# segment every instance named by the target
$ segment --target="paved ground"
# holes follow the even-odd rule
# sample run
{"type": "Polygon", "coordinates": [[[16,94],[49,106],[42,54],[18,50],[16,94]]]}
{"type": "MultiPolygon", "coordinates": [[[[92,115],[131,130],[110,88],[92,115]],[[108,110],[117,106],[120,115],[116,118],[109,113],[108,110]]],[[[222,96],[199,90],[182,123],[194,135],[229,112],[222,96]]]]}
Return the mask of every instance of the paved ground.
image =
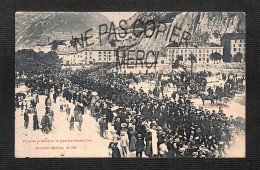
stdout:
{"type": "MultiPolygon", "coordinates": [[[[57,102],[52,104],[51,108],[54,112],[54,120],[53,124],[55,128],[53,130],[50,134],[44,134],[39,130],[33,131],[33,114],[29,114],[29,125],[28,129],[24,129],[24,117],[20,109],[17,110],[15,114],[15,144],[16,157],[110,157],[109,152],[108,145],[112,138],[110,132],[114,129],[109,123],[109,134],[107,139],[100,137],[99,132],[99,126],[95,119],[90,116],[90,112],[88,109],[87,114],[84,114],[83,117],[82,132],[77,129],[78,122],[75,123],[74,127],[74,131],[70,131],[66,113],[60,111],[60,104],[65,102],[65,103],[70,105],[71,111],[74,109],[75,105],[72,104],[60,97],[58,97],[57,102]],[[43,149],[37,150],[36,147],[49,147],[64,147],[61,149],[43,149]],[[55,142],[31,142],[38,139],[39,140],[52,140],[55,142]],[[73,140],[86,140],[83,142],[76,142],[73,140]],[[74,149],[66,149],[66,147],[77,147],[74,149]],[[68,140],[72,140],[72,142],[68,142],[68,140]],[[30,142],[23,142],[26,141],[32,141],[30,142]],[[58,142],[54,141],[58,140],[58,142]]],[[[39,119],[39,123],[45,112],[45,96],[41,95],[39,97],[40,102],[37,106],[37,111],[39,119]]],[[[135,157],[135,152],[129,152],[128,157],[135,157]]]]}
{"type": "MultiPolygon", "coordinates": [[[[72,112],[75,106],[62,98],[58,96],[57,103],[52,104],[51,108],[54,112],[54,127],[55,127],[51,133],[47,135],[42,133],[41,130],[33,131],[33,115],[29,114],[30,121],[28,130],[24,128],[24,117],[20,109],[16,110],[15,115],[15,156],[18,157],[110,157],[108,146],[110,141],[109,139],[105,139],[99,136],[99,126],[95,119],[89,115],[90,111],[83,115],[83,119],[82,132],[77,129],[78,124],[76,121],[74,131],[70,131],[66,113],[59,110],[62,102],[70,105],[72,112]],[[34,149],[37,147],[49,147],[47,146],[56,147],[64,147],[60,149],[34,149]],[[37,142],[37,140],[51,140],[54,142],[37,142]],[[83,142],[74,142],[74,140],[86,140],[83,142]],[[66,147],[76,147],[73,149],[66,149],[66,147]],[[32,140],[36,140],[36,142],[32,142],[32,140]],[[72,142],[68,142],[68,140],[72,140],[72,142]],[[65,141],[67,142],[60,142],[65,141]]],[[[229,105],[229,108],[223,108],[224,112],[228,116],[232,114],[235,117],[240,116],[245,118],[245,94],[237,94],[234,99],[229,105]]],[[[243,134],[235,138],[234,143],[231,148],[227,150],[227,157],[243,157],[245,152],[245,135],[243,134]]],[[[39,119],[39,123],[45,112],[45,96],[40,95],[40,102],[37,106],[37,110],[39,119]]],[[[141,87],[147,92],[150,87],[145,81],[134,86],[138,89],[141,87]]],[[[202,106],[202,101],[199,99],[193,99],[197,106],[202,106]]],[[[170,95],[174,89],[171,87],[165,90],[166,94],[170,95]]],[[[135,152],[129,153],[128,157],[135,157],[135,152]]],[[[109,123],[109,134],[113,128],[109,123]]],[[[111,135],[107,136],[111,139],[111,135]]],[[[213,110],[212,108],[207,110],[213,110]]],[[[19,90],[24,90],[20,88],[19,90]]]]}

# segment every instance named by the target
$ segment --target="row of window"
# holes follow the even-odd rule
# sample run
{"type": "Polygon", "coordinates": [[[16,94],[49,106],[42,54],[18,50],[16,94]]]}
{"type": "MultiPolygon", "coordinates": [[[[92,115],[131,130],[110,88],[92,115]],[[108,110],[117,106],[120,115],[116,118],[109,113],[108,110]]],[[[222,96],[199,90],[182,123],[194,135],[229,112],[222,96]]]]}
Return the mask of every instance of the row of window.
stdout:
{"type": "MultiPolygon", "coordinates": [[[[77,55],[78,59],[79,58],[82,58],[82,55],[77,55]]],[[[73,56],[75,59],[76,55],[73,56]]]]}
{"type": "MultiPolygon", "coordinates": [[[[203,53],[201,52],[205,53],[209,53],[211,51],[213,54],[214,50],[216,52],[221,52],[222,50],[221,49],[217,50],[218,49],[213,50],[207,50],[203,49],[205,50],[193,50],[194,53],[198,53],[196,52],[203,53]]],[[[169,50],[169,53],[175,53],[173,52],[178,53],[179,53],[179,50],[169,50]]],[[[184,53],[182,52],[187,53],[187,50],[180,50],[180,53],[184,53]]],[[[190,50],[189,51],[190,53],[190,50]]]]}
{"type": "Polygon", "coordinates": [[[239,42],[242,43],[242,40],[235,40],[235,43],[239,42]]]}
{"type": "MultiPolygon", "coordinates": [[[[202,57],[200,56],[206,57],[204,56],[208,57],[211,55],[209,55],[201,54],[197,55],[199,54],[194,54],[196,58],[197,56],[202,57]]],[[[170,55],[170,57],[174,56],[174,57],[178,55],[179,54],[173,54],[175,55],[170,55]]],[[[187,57],[189,55],[185,54],[181,56],[187,57]]]]}
{"type": "MultiPolygon", "coordinates": [[[[82,55],[79,55],[76,57],[80,58],[82,58],[82,55]]],[[[108,57],[111,58],[111,54],[109,54],[108,57]]],[[[74,61],[76,56],[74,54],[74,61]]],[[[92,58],[92,56],[90,56],[90,61],[92,58]]],[[[99,58],[101,58],[101,55],[99,55],[99,58]]],[[[105,54],[104,57],[107,57],[105,54]]],[[[87,57],[86,58],[87,60],[87,57]]],[[[105,61],[105,58],[104,59],[105,61]]]]}
{"type": "MultiPolygon", "coordinates": [[[[239,47],[242,47],[241,43],[240,45],[239,43],[239,47]]],[[[236,44],[234,44],[234,47],[236,47],[236,44]]],[[[245,43],[244,46],[245,48],[245,43]]]]}
{"type": "MultiPolygon", "coordinates": [[[[111,57],[111,54],[109,54],[108,57],[111,57]]],[[[99,54],[99,57],[101,57],[101,54],[99,54]]],[[[104,54],[104,57],[106,57],[106,54],[104,54]]]]}
{"type": "MultiPolygon", "coordinates": [[[[208,58],[198,58],[199,63],[201,61],[205,62],[206,60],[208,64],[210,59],[208,58]]],[[[189,61],[186,59],[184,59],[184,61],[189,61]]],[[[165,64],[163,63],[161,62],[161,64],[165,64]]],[[[171,61],[170,58],[169,61],[171,61]]],[[[162,61],[163,61],[163,60],[162,59],[162,61]]]]}
{"type": "MultiPolygon", "coordinates": [[[[103,51],[103,54],[108,54],[106,53],[111,54],[111,51],[106,52],[108,51],[103,51]]],[[[90,50],[89,54],[92,55],[92,52],[90,50]]],[[[97,53],[102,54],[102,52],[100,51],[97,53]]],[[[89,53],[86,51],[85,54],[86,55],[89,53]]]]}
{"type": "MultiPolygon", "coordinates": [[[[110,58],[109,56],[108,59],[110,62],[112,60],[111,56],[110,58]]],[[[103,59],[104,62],[105,60],[106,62],[107,58],[103,58],[103,59]]],[[[101,61],[102,59],[101,57],[99,57],[99,61],[101,61]]],[[[75,58],[73,59],[70,60],[75,62],[75,58]]],[[[89,60],[92,60],[92,57],[89,57],[89,60]]],[[[87,57],[86,58],[87,60],[87,57]]]]}
{"type": "MultiPolygon", "coordinates": [[[[234,48],[233,51],[236,52],[237,50],[237,48],[234,48]]],[[[241,51],[241,48],[238,48],[238,51],[241,51]]],[[[245,47],[243,50],[245,51],[245,47]]]]}
{"type": "MultiPolygon", "coordinates": [[[[107,57],[106,59],[105,57],[103,61],[107,61],[107,57]]],[[[111,57],[109,57],[108,60],[111,61],[111,57]]],[[[99,61],[103,60],[101,59],[103,58],[99,58],[99,61]]]]}
{"type": "MultiPolygon", "coordinates": [[[[104,54],[106,54],[107,52],[105,51],[103,51],[104,54]]],[[[109,54],[111,54],[111,51],[108,51],[108,53],[109,54]]],[[[99,50],[99,54],[103,53],[100,51],[99,50]]]]}

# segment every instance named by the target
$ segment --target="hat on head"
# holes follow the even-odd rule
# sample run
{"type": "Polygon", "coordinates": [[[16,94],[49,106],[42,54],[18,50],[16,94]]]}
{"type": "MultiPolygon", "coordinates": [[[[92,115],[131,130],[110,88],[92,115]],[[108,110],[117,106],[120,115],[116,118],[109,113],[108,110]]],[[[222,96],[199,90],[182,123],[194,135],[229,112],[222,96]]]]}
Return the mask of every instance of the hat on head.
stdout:
{"type": "Polygon", "coordinates": [[[121,127],[127,127],[127,124],[125,123],[121,123],[121,127]]]}
{"type": "Polygon", "coordinates": [[[197,156],[198,154],[198,152],[194,152],[193,151],[192,156],[197,156]]]}
{"type": "Polygon", "coordinates": [[[180,148],[179,151],[183,153],[183,151],[184,153],[186,149],[183,147],[184,148],[180,148]]]}

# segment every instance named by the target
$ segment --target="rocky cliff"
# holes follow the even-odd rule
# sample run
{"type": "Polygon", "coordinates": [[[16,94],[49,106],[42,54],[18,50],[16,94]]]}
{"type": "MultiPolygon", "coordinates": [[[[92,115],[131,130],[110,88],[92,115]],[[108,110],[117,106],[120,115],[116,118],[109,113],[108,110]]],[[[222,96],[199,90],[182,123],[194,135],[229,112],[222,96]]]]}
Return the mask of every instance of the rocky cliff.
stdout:
{"type": "MultiPolygon", "coordinates": [[[[189,32],[183,35],[191,34],[190,42],[203,42],[220,44],[220,39],[224,33],[245,33],[246,22],[245,17],[245,13],[239,12],[141,12],[136,14],[127,21],[127,26],[131,39],[125,39],[116,43],[117,47],[124,47],[129,45],[134,46],[140,49],[149,50],[161,50],[173,41],[180,43],[179,42],[184,31],[189,32]],[[156,24],[156,28],[152,37],[147,37],[143,34],[138,38],[134,36],[132,32],[134,23],[138,19],[142,20],[145,24],[148,20],[154,20],[156,24]],[[161,24],[158,26],[159,21],[165,23],[165,25],[161,24]],[[166,30],[163,32],[158,32],[158,30],[164,30],[166,26],[166,30]],[[170,36],[174,33],[180,36],[170,36]]],[[[151,35],[153,30],[151,23],[147,27],[147,34],[151,35]]],[[[137,24],[138,28],[142,29],[142,24],[137,24]]]]}

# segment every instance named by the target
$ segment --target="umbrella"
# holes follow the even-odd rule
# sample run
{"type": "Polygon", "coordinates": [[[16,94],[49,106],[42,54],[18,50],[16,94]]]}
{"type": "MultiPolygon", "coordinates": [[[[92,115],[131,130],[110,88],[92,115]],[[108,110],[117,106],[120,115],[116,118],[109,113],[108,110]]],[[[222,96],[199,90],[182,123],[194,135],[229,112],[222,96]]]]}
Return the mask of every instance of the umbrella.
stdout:
{"type": "Polygon", "coordinates": [[[19,92],[15,94],[17,95],[15,96],[23,96],[25,99],[25,93],[19,92]]]}

